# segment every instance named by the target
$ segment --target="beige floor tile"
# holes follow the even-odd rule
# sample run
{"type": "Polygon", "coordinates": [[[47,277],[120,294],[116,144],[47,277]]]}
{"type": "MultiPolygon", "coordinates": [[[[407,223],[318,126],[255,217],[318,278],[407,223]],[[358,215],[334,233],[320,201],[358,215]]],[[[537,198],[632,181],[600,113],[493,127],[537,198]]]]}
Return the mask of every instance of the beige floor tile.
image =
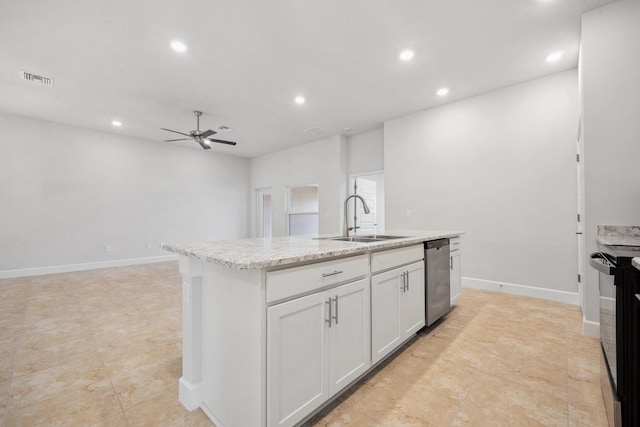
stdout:
{"type": "Polygon", "coordinates": [[[184,408],[177,398],[177,389],[175,392],[165,393],[161,395],[157,398],[146,401],[126,410],[125,414],[131,426],[150,427],[164,426],[197,427],[202,427],[214,425],[200,409],[191,412],[184,408]]]}
{"type": "Polygon", "coordinates": [[[17,351],[19,340],[18,338],[10,338],[12,339],[0,340],[0,383],[12,380],[14,370],[15,358],[17,351]]]}
{"type": "Polygon", "coordinates": [[[121,409],[109,380],[104,380],[89,385],[67,389],[54,394],[48,399],[36,402],[17,409],[10,408],[7,417],[7,424],[11,426],[44,426],[65,425],[90,426],[108,419],[118,413],[121,409]]]}
{"type": "Polygon", "coordinates": [[[122,412],[110,417],[102,420],[91,426],[92,427],[130,427],[129,422],[123,412],[122,412]]]}
{"type": "MultiPolygon", "coordinates": [[[[0,425],[66,424],[88,426],[213,426],[202,411],[187,412],[177,400],[178,380],[181,374],[181,281],[176,262],[164,263],[4,280],[0,280],[0,425]],[[45,411],[53,418],[42,421],[45,411]]],[[[310,421],[307,425],[332,426],[551,426],[604,426],[604,410],[597,380],[599,373],[599,341],[581,336],[582,314],[575,306],[506,294],[465,288],[455,308],[440,322],[405,345],[401,353],[392,356],[310,421]]]]}
{"type": "Polygon", "coordinates": [[[182,360],[180,357],[171,359],[146,367],[130,370],[124,373],[111,377],[113,384],[122,406],[125,410],[140,403],[148,400],[176,388],[176,379],[181,376],[182,368],[182,360]]]}
{"type": "Polygon", "coordinates": [[[16,355],[15,368],[15,377],[27,375],[57,366],[73,363],[75,360],[84,358],[86,355],[91,354],[98,356],[95,343],[92,336],[86,334],[77,336],[72,335],[65,339],[41,341],[26,341],[21,344],[16,355]]]}
{"type": "Polygon", "coordinates": [[[0,382],[0,425],[3,425],[3,421],[6,413],[9,396],[10,386],[10,381],[0,382]]]}
{"type": "Polygon", "coordinates": [[[569,380],[569,404],[570,426],[575,427],[608,427],[608,423],[603,402],[603,398],[601,393],[599,380],[593,381],[578,380],[571,378],[569,380]]]}
{"type": "Polygon", "coordinates": [[[21,408],[34,403],[48,399],[68,389],[91,385],[108,377],[102,361],[98,355],[94,354],[85,355],[66,364],[50,368],[30,375],[14,378],[9,403],[9,409],[21,408]]]}
{"type": "Polygon", "coordinates": [[[562,400],[543,392],[532,392],[527,386],[523,386],[516,382],[509,381],[483,373],[473,385],[454,420],[452,426],[528,426],[560,426],[565,427],[568,423],[568,409],[566,400],[562,400]]]}
{"type": "Polygon", "coordinates": [[[590,337],[578,336],[571,336],[569,339],[569,376],[575,379],[593,381],[599,381],[600,371],[600,358],[601,349],[599,340],[590,337]]]}
{"type": "Polygon", "coordinates": [[[165,360],[181,357],[181,351],[180,342],[174,337],[157,337],[131,343],[125,346],[126,341],[122,342],[120,347],[104,351],[102,355],[106,368],[111,376],[116,376],[124,373],[128,371],[150,366],[165,360]]]}

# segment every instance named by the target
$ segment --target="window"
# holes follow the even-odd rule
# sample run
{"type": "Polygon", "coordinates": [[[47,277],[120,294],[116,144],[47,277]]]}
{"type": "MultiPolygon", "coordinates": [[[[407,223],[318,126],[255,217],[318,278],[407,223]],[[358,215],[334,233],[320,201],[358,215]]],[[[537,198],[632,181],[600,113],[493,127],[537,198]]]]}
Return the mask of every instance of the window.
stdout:
{"type": "Polygon", "coordinates": [[[292,186],[288,188],[288,233],[290,236],[297,235],[305,235],[318,234],[318,223],[319,217],[318,210],[318,185],[309,185],[305,186],[292,186]]]}

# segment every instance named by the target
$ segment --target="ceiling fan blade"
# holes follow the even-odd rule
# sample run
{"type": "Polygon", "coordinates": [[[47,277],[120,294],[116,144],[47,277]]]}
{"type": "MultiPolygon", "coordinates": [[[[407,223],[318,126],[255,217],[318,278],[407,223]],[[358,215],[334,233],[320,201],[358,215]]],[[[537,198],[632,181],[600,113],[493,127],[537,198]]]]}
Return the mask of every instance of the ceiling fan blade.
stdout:
{"type": "Polygon", "coordinates": [[[202,148],[206,150],[211,148],[211,146],[206,143],[201,139],[197,139],[199,140],[195,140],[201,145],[202,148]]]}
{"type": "Polygon", "coordinates": [[[189,138],[182,138],[180,139],[174,139],[168,140],[164,140],[164,142],[168,142],[183,141],[191,139],[189,138]]]}
{"type": "Polygon", "coordinates": [[[206,130],[208,131],[204,131],[200,136],[202,138],[206,138],[217,133],[216,131],[210,130],[206,130]]]}
{"type": "Polygon", "coordinates": [[[169,129],[164,128],[160,128],[163,130],[179,134],[189,137],[191,137],[191,135],[189,134],[184,133],[169,129]]]}
{"type": "Polygon", "coordinates": [[[231,141],[220,140],[218,139],[207,138],[207,140],[214,142],[226,144],[234,146],[238,143],[231,141]]]}

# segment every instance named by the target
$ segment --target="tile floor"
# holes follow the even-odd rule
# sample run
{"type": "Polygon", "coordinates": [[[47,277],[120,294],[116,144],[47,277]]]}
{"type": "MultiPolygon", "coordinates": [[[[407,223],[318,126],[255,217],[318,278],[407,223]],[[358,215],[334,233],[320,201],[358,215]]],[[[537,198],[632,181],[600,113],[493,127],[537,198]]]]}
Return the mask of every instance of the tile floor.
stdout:
{"type": "MultiPolygon", "coordinates": [[[[181,373],[181,283],[175,262],[0,280],[0,426],[70,425],[75,426],[212,426],[202,410],[187,412],[177,400],[177,381],[181,373]]],[[[598,381],[598,341],[580,336],[580,311],[576,307],[552,302],[466,289],[455,309],[441,324],[407,344],[403,352],[391,359],[306,424],[324,426],[607,426],[598,381]]]]}

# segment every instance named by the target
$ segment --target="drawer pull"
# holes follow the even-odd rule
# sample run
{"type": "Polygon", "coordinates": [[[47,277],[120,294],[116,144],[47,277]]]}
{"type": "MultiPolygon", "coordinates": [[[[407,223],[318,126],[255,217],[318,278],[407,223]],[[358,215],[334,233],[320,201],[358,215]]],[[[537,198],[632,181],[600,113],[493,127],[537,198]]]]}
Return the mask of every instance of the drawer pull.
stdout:
{"type": "Polygon", "coordinates": [[[328,327],[331,328],[332,320],[332,305],[331,303],[332,299],[330,298],[324,302],[326,303],[324,304],[328,305],[328,319],[325,319],[325,322],[328,323],[328,327]]]}
{"type": "Polygon", "coordinates": [[[341,270],[336,270],[336,271],[329,273],[324,273],[323,272],[322,277],[328,277],[343,273],[343,271],[341,270]]]}

